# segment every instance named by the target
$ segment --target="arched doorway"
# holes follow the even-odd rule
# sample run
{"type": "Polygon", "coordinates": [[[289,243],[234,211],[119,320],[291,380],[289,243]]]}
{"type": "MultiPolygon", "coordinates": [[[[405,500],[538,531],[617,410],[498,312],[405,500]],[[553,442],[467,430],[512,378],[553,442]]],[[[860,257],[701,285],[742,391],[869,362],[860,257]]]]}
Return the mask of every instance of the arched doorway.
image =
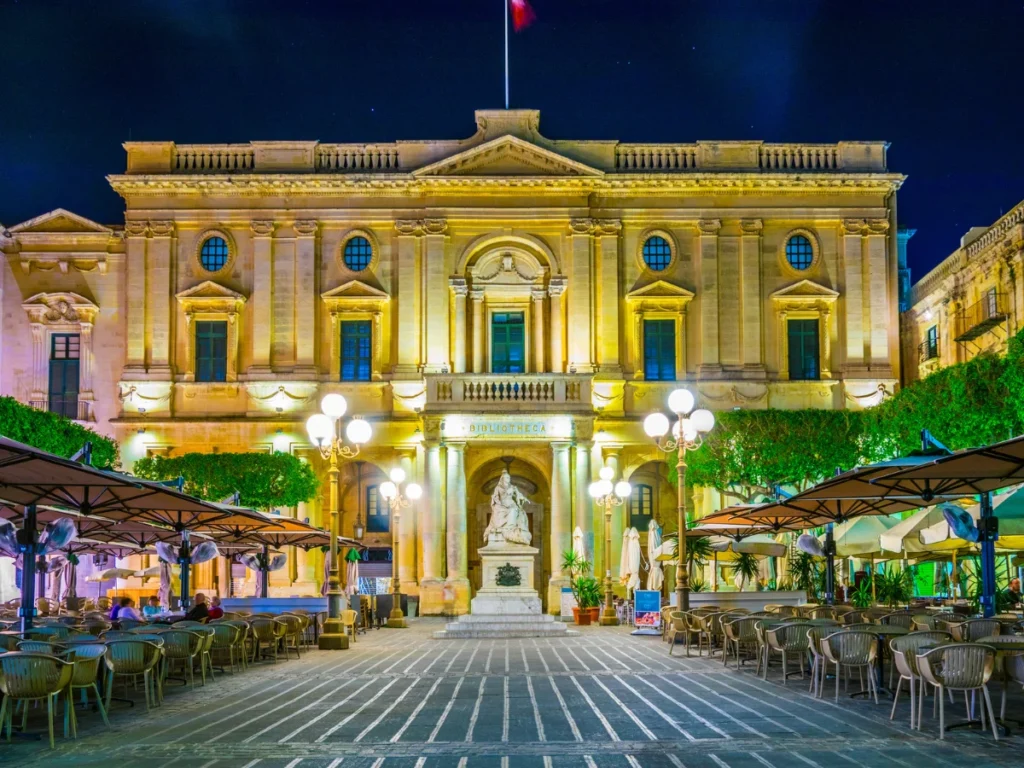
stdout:
{"type": "MultiPolygon", "coordinates": [[[[642,555],[641,560],[641,584],[646,589],[649,566],[648,555],[649,524],[652,520],[662,528],[662,534],[674,533],[677,529],[676,510],[676,488],[669,480],[667,463],[663,461],[650,461],[636,468],[628,478],[632,488],[631,496],[623,510],[624,520],[623,525],[628,528],[635,527],[639,535],[642,555]]],[[[663,585],[663,591],[669,588],[663,585]]],[[[670,581],[666,577],[666,584],[670,581]]]]}
{"type": "Polygon", "coordinates": [[[508,469],[514,483],[531,502],[527,507],[533,546],[540,550],[536,566],[534,587],[543,600],[546,596],[550,572],[550,560],[545,550],[545,529],[550,508],[550,491],[546,475],[529,461],[509,455],[487,461],[473,473],[468,486],[471,490],[467,506],[467,532],[469,556],[469,579],[473,594],[482,586],[482,566],[476,550],[485,544],[483,537],[490,515],[490,496],[504,469],[508,469]]]}

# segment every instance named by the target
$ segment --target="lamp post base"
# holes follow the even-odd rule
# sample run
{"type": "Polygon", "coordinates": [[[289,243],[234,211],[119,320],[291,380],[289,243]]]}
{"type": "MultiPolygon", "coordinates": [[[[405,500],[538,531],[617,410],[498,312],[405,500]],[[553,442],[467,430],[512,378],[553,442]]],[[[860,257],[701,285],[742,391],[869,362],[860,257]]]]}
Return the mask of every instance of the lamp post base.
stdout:
{"type": "Polygon", "coordinates": [[[318,648],[321,650],[347,650],[349,647],[349,638],[344,632],[344,628],[340,619],[327,619],[324,624],[323,630],[318,639],[318,648]]]}
{"type": "Polygon", "coordinates": [[[603,609],[599,622],[601,626],[618,626],[620,623],[613,607],[606,606],[603,609]]]}
{"type": "Polygon", "coordinates": [[[404,612],[400,609],[396,607],[389,615],[386,625],[389,628],[408,628],[407,622],[404,616],[404,612]]]}

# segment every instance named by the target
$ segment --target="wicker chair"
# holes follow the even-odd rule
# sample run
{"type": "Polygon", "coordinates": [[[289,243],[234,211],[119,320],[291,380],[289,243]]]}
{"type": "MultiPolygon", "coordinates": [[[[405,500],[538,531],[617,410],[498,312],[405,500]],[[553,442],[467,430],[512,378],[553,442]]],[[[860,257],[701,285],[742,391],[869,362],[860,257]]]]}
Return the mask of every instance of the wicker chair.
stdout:
{"type": "Polygon", "coordinates": [[[281,614],[277,620],[285,625],[285,629],[282,638],[282,642],[286,658],[290,647],[296,652],[297,658],[301,658],[300,651],[300,646],[305,624],[302,618],[298,616],[290,614],[281,614]]]}
{"type": "Polygon", "coordinates": [[[836,665],[836,688],[835,699],[838,704],[839,690],[839,681],[842,667],[858,669],[858,673],[866,669],[868,681],[868,691],[873,694],[876,705],[878,700],[874,671],[877,651],[875,635],[868,631],[845,629],[839,632],[829,635],[821,641],[822,654],[827,661],[836,665]]]}
{"type": "Polygon", "coordinates": [[[796,654],[801,678],[804,676],[804,656],[808,648],[808,630],[815,627],[811,624],[798,622],[792,622],[765,630],[765,661],[762,676],[766,681],[770,658],[773,651],[781,654],[782,664],[782,682],[784,686],[787,679],[789,654],[796,654]]]}
{"type": "Polygon", "coordinates": [[[113,688],[118,676],[136,680],[141,674],[143,678],[147,709],[159,702],[159,681],[155,670],[161,658],[161,649],[156,645],[137,638],[114,640],[106,643],[105,659],[107,668],[106,697],[105,707],[109,711],[113,688]]]}
{"type": "MultiPolygon", "coordinates": [[[[968,692],[982,690],[984,706],[981,710],[981,721],[984,729],[986,709],[994,738],[998,741],[995,719],[987,684],[994,670],[996,652],[993,646],[965,642],[956,643],[933,649],[917,657],[918,667],[922,680],[936,687],[936,699],[939,710],[939,738],[944,740],[945,730],[944,710],[945,706],[943,691],[963,691],[966,697],[968,692]]],[[[923,704],[923,685],[922,695],[920,708],[923,704]]]]}
{"type": "Polygon", "coordinates": [[[664,634],[670,646],[669,655],[672,655],[675,645],[681,640],[684,646],[687,656],[689,656],[689,650],[690,630],[687,613],[680,611],[673,611],[669,613],[669,623],[664,634]]]}
{"type": "Polygon", "coordinates": [[[29,653],[46,654],[58,656],[67,650],[67,646],[63,644],[34,640],[22,640],[17,643],[17,650],[23,652],[29,653]]]}
{"type": "Polygon", "coordinates": [[[235,652],[239,659],[242,670],[247,669],[248,665],[248,654],[247,650],[250,639],[250,627],[248,622],[240,620],[232,620],[230,621],[222,622],[222,625],[232,626],[238,629],[238,635],[235,642],[235,652]]]}
{"type": "Polygon", "coordinates": [[[949,631],[955,641],[965,643],[976,642],[982,638],[994,636],[1001,634],[1002,626],[999,621],[992,619],[974,619],[949,625],[949,631]]]}
{"type": "Polygon", "coordinates": [[[937,631],[920,631],[893,638],[889,644],[893,660],[892,666],[900,676],[896,686],[890,720],[894,719],[903,680],[908,681],[910,693],[910,705],[911,729],[920,728],[920,713],[916,710],[917,685],[923,685],[917,667],[917,655],[922,646],[942,643],[951,641],[949,633],[937,631]]]}
{"type": "Polygon", "coordinates": [[[99,676],[100,663],[104,661],[106,652],[106,646],[102,644],[84,644],[76,646],[69,650],[66,659],[74,664],[74,671],[73,678],[70,684],[69,698],[72,702],[71,713],[72,733],[77,736],[77,720],[74,715],[73,699],[75,690],[81,690],[83,704],[88,704],[88,693],[90,689],[96,696],[97,707],[105,724],[110,727],[106,709],[97,684],[99,676]]]}
{"type": "Polygon", "coordinates": [[[830,627],[811,625],[806,631],[808,652],[809,650],[812,662],[811,667],[811,680],[809,690],[817,698],[821,698],[823,694],[823,683],[826,676],[826,667],[827,661],[822,653],[821,646],[823,638],[836,630],[830,627]]]}
{"type": "Polygon", "coordinates": [[[265,645],[272,656],[275,664],[277,660],[278,638],[276,630],[277,623],[275,619],[259,617],[251,620],[250,625],[253,643],[253,661],[259,660],[261,650],[265,645]]]}
{"type": "MultiPolygon", "coordinates": [[[[236,656],[238,649],[238,640],[242,630],[233,623],[216,622],[210,625],[213,630],[212,643],[210,650],[211,660],[223,663],[226,658],[230,672],[235,673],[236,663],[236,656]]],[[[223,671],[224,665],[219,668],[223,671]]]]}
{"type": "Polygon", "coordinates": [[[836,614],[833,608],[829,606],[820,606],[811,609],[806,613],[807,617],[813,620],[818,619],[836,619],[836,614]]]}
{"type": "Polygon", "coordinates": [[[205,626],[188,630],[201,634],[203,638],[203,642],[200,648],[200,661],[202,685],[205,686],[206,678],[206,670],[209,669],[211,680],[215,680],[213,668],[212,649],[215,638],[215,631],[213,627],[205,626]]]}
{"type": "Polygon", "coordinates": [[[864,623],[863,612],[858,610],[852,610],[845,613],[838,618],[843,624],[848,626],[856,624],[864,623]]]}
{"type": "Polygon", "coordinates": [[[722,623],[723,635],[723,665],[727,666],[730,646],[734,649],[737,666],[742,664],[741,650],[743,646],[751,647],[758,656],[758,638],[755,627],[759,620],[757,617],[743,616],[722,623]]]}
{"type": "Polygon", "coordinates": [[[879,623],[883,625],[903,627],[909,631],[913,629],[915,616],[909,612],[900,611],[887,614],[879,618],[879,623]]]}
{"type": "Polygon", "coordinates": [[[190,686],[194,691],[194,665],[197,658],[201,660],[202,648],[205,642],[205,635],[183,629],[165,632],[160,635],[164,642],[163,648],[165,663],[163,678],[167,676],[176,663],[180,663],[183,668],[183,672],[187,674],[190,686]]]}
{"type": "Polygon", "coordinates": [[[72,716],[68,714],[71,704],[68,695],[74,672],[74,665],[50,655],[20,652],[10,652],[0,655],[0,690],[4,695],[0,710],[0,727],[6,723],[8,743],[11,739],[14,709],[17,702],[23,702],[22,731],[27,724],[28,702],[46,700],[50,748],[54,748],[53,708],[57,698],[64,692],[66,718],[72,716]]]}

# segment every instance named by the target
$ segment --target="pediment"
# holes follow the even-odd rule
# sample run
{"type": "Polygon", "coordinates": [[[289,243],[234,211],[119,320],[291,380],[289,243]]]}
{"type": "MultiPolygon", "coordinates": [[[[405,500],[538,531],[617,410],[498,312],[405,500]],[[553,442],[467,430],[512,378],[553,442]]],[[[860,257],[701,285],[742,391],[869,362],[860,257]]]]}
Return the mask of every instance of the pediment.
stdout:
{"type": "Polygon", "coordinates": [[[238,300],[244,302],[247,297],[213,281],[205,281],[175,295],[180,300],[190,300],[194,301],[207,299],[211,300],[228,299],[238,300]]]}
{"type": "Polygon", "coordinates": [[[12,234],[42,233],[101,234],[109,235],[113,232],[110,228],[61,208],[59,208],[8,228],[12,234]]]}
{"type": "Polygon", "coordinates": [[[773,301],[798,302],[824,302],[828,303],[836,301],[839,297],[839,293],[827,287],[808,279],[805,279],[772,293],[770,297],[773,301]]]}
{"type": "Polygon", "coordinates": [[[490,176],[546,176],[561,177],[602,176],[603,172],[527,141],[511,135],[505,135],[421,168],[413,173],[413,177],[490,176]]]}
{"type": "Polygon", "coordinates": [[[92,323],[100,308],[95,303],[78,294],[71,292],[36,293],[22,304],[23,309],[28,313],[30,321],[48,324],[79,323],[92,323]]]}
{"type": "Polygon", "coordinates": [[[694,293],[680,286],[675,285],[662,280],[657,280],[627,294],[626,301],[659,300],[688,301],[694,298],[694,293]]]}
{"type": "Polygon", "coordinates": [[[387,293],[380,289],[358,280],[352,280],[321,294],[321,298],[326,301],[334,299],[373,300],[387,301],[391,298],[387,293]]]}

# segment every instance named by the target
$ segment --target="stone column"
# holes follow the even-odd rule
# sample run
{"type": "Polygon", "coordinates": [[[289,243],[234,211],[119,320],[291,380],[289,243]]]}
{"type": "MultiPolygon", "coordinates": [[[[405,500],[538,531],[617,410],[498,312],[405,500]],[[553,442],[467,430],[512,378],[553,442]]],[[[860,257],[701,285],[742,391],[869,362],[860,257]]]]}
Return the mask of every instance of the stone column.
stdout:
{"type": "Polygon", "coordinates": [[[457,374],[466,372],[466,339],[467,335],[466,310],[466,299],[468,292],[468,287],[464,278],[453,277],[448,280],[453,294],[454,308],[454,327],[452,336],[453,350],[453,372],[457,374]]]}
{"type": "Polygon", "coordinates": [[[865,372],[864,300],[862,238],[862,233],[867,230],[864,220],[847,220],[842,222],[842,230],[843,279],[845,286],[843,292],[844,310],[846,322],[846,344],[844,370],[865,372]]]}
{"type": "MultiPolygon", "coordinates": [[[[418,590],[416,568],[417,556],[417,519],[420,508],[428,503],[427,499],[412,501],[409,509],[401,515],[399,531],[399,575],[402,593],[416,595],[418,590]]],[[[414,464],[415,448],[402,448],[399,453],[399,465],[406,474],[407,482],[421,482],[414,464]]]]}
{"type": "Polygon", "coordinates": [[[721,221],[716,218],[698,221],[700,232],[700,287],[699,295],[701,315],[701,360],[699,371],[702,376],[714,376],[721,372],[720,348],[719,285],[718,256],[718,233],[721,228],[721,221]]]}
{"type": "Polygon", "coordinates": [[[315,313],[318,300],[315,290],[316,267],[315,252],[317,225],[316,220],[299,220],[294,223],[296,237],[294,295],[295,309],[295,375],[301,377],[315,378],[317,373],[315,362],[315,352],[318,335],[315,320],[315,313]]]}
{"type": "Polygon", "coordinates": [[[146,313],[146,255],[148,223],[144,221],[127,221],[125,225],[126,241],[126,276],[127,280],[125,297],[126,307],[126,352],[125,373],[129,375],[133,372],[137,374],[145,372],[146,333],[145,329],[146,313]]]}
{"type": "Polygon", "coordinates": [[[397,378],[419,377],[420,349],[420,329],[419,324],[421,297],[421,291],[418,278],[419,274],[419,236],[422,232],[421,223],[415,220],[398,220],[395,224],[398,235],[396,280],[397,288],[397,325],[395,336],[397,340],[397,362],[393,370],[397,378]]]}
{"type": "Polygon", "coordinates": [[[149,373],[168,380],[171,376],[170,359],[172,323],[171,308],[171,296],[173,292],[173,221],[150,221],[151,238],[147,248],[147,284],[146,301],[150,320],[148,329],[151,342],[149,373]]]}
{"type": "Polygon", "coordinates": [[[275,368],[293,368],[296,360],[295,287],[296,263],[296,237],[276,237],[274,244],[272,263],[273,290],[272,295],[272,316],[271,365],[275,368]]]}
{"type": "Polygon", "coordinates": [[[536,288],[531,291],[532,304],[531,319],[533,338],[533,372],[542,373],[547,371],[545,357],[545,320],[544,316],[546,292],[543,288],[536,288]]]}
{"type": "Polygon", "coordinates": [[[741,319],[742,363],[745,371],[761,375],[764,371],[762,345],[761,257],[763,225],[761,219],[743,219],[741,223],[741,251],[740,262],[742,321],[741,319]]]}
{"type": "Polygon", "coordinates": [[[595,573],[597,573],[595,554],[594,504],[589,492],[589,486],[594,478],[591,466],[591,460],[593,445],[593,441],[579,441],[576,446],[575,467],[576,513],[575,526],[580,528],[583,533],[584,546],[589,560],[595,564],[595,573]]]}
{"type": "Polygon", "coordinates": [[[563,575],[561,568],[562,553],[571,546],[571,505],[570,442],[552,442],[551,506],[548,548],[551,575],[548,590],[548,612],[557,615],[560,611],[561,588],[568,585],[568,578],[563,575]]]}
{"type": "MultiPolygon", "coordinates": [[[[613,509],[611,520],[611,556],[610,560],[613,584],[619,584],[620,572],[619,566],[621,558],[623,534],[627,527],[628,506],[624,505],[613,509]]],[[[607,445],[603,447],[604,463],[614,471],[613,482],[617,482],[621,478],[620,469],[620,458],[622,446],[617,445],[607,445]]]]}
{"type": "Polygon", "coordinates": [[[441,447],[438,441],[430,441],[425,444],[426,476],[426,498],[419,511],[420,542],[423,574],[420,584],[420,612],[424,615],[441,615],[444,610],[443,588],[445,576],[442,572],[443,546],[442,536],[443,528],[442,518],[444,513],[442,506],[443,496],[443,485],[441,447]]]}
{"type": "Polygon", "coordinates": [[[253,239],[253,285],[250,303],[253,311],[253,318],[251,338],[252,350],[252,364],[248,370],[249,375],[265,375],[270,373],[271,316],[272,306],[272,258],[274,221],[257,220],[250,223],[253,239]]]}
{"type": "Polygon", "coordinates": [[[93,323],[82,321],[80,325],[80,386],[79,399],[92,401],[93,397],[93,363],[94,359],[93,348],[93,323]]]}
{"type": "Polygon", "coordinates": [[[865,238],[865,247],[869,278],[868,283],[869,294],[867,304],[870,321],[870,362],[872,373],[876,376],[889,377],[893,376],[889,350],[889,324],[891,320],[891,296],[889,291],[888,249],[887,237],[889,222],[885,219],[873,219],[868,221],[868,232],[865,238]]]}
{"type": "Polygon", "coordinates": [[[596,257],[597,275],[597,344],[597,362],[599,371],[616,374],[621,373],[620,348],[620,339],[619,251],[621,228],[621,221],[606,219],[596,221],[595,232],[598,237],[598,244],[596,257]]]}
{"type": "Polygon", "coordinates": [[[464,459],[465,449],[465,442],[447,442],[446,540],[447,544],[447,576],[445,584],[446,604],[450,599],[455,613],[460,614],[469,612],[470,594],[468,576],[467,522],[467,509],[465,465],[464,459]]]}
{"type": "Polygon", "coordinates": [[[473,289],[469,293],[472,304],[472,373],[486,373],[484,361],[485,338],[486,330],[484,326],[484,289],[473,289]]]}
{"type": "Polygon", "coordinates": [[[447,252],[447,221],[442,218],[429,218],[423,220],[425,234],[424,259],[423,263],[424,285],[423,304],[425,360],[424,371],[428,373],[437,373],[451,364],[449,341],[450,334],[449,321],[449,291],[445,289],[447,252]]]}
{"type": "Polygon", "coordinates": [[[593,235],[595,225],[592,219],[571,219],[569,241],[569,261],[571,268],[569,276],[568,317],[571,324],[571,332],[567,338],[569,363],[580,373],[592,373],[594,369],[594,348],[593,327],[596,321],[594,302],[593,235]]]}
{"type": "Polygon", "coordinates": [[[33,322],[31,325],[33,362],[32,369],[32,391],[31,400],[40,401],[46,401],[48,397],[48,355],[46,326],[40,322],[33,322]]]}
{"type": "Polygon", "coordinates": [[[563,373],[565,369],[564,336],[564,322],[563,297],[567,283],[564,278],[556,277],[550,279],[548,289],[550,308],[550,359],[549,370],[554,373],[563,373]]]}

